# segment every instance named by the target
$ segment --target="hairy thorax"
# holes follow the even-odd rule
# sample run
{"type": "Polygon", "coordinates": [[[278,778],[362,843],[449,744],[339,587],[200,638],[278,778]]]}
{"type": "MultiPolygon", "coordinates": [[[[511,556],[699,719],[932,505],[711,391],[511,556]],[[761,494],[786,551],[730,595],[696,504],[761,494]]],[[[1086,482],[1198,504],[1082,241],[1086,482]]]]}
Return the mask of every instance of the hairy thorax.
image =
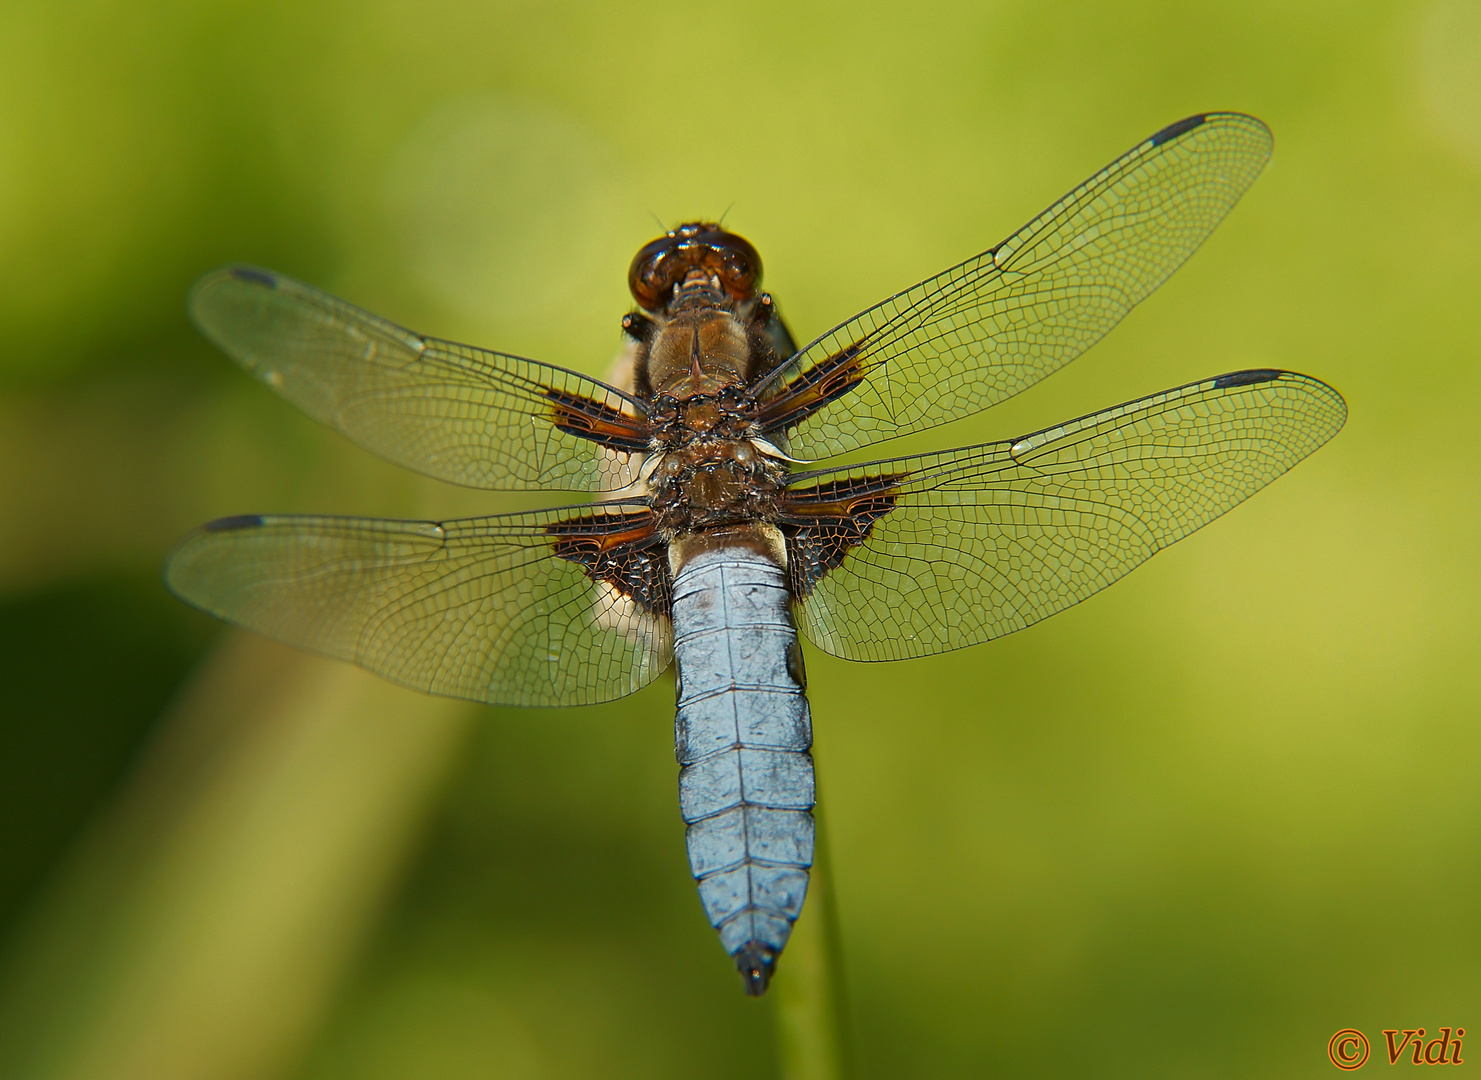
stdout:
{"type": "Polygon", "coordinates": [[[653,426],[652,456],[647,467],[649,501],[662,532],[670,538],[744,523],[769,521],[775,515],[775,498],[784,485],[787,470],[778,450],[762,438],[752,418],[755,409],[744,410],[744,389],[757,376],[758,358],[753,336],[724,304],[700,302],[679,306],[655,333],[647,351],[644,375],[651,390],[648,415],[653,426]]]}

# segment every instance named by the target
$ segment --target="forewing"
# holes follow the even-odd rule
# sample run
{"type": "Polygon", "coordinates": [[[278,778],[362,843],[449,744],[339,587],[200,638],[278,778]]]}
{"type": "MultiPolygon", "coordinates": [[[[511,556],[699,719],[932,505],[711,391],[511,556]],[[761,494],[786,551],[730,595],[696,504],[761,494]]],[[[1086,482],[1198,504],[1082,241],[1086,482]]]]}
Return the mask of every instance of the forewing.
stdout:
{"type": "Polygon", "coordinates": [[[786,499],[782,524],[788,535],[789,567],[803,630],[823,650],[852,660],[886,660],[944,652],[1011,633],[1079,602],[1251,495],[1332,437],[1345,422],[1346,406],[1335,390],[1314,379],[1289,372],[1249,371],[1215,378],[1138,400],[1016,440],[799,476],[786,499]]]}
{"type": "Polygon", "coordinates": [[[439,479],[477,488],[612,490],[634,481],[648,437],[636,403],[618,391],[577,373],[513,356],[421,336],[289,278],[257,268],[230,267],[205,276],[192,291],[189,310],[204,333],[238,363],[310,415],[386,459],[439,479]]]}
{"type": "Polygon", "coordinates": [[[299,647],[348,661],[421,691],[503,705],[576,705],[609,700],[632,692],[662,673],[671,659],[667,562],[664,547],[655,544],[647,509],[607,505],[438,523],[331,517],[255,516],[224,519],[201,528],[186,539],[167,564],[166,582],[179,596],[210,613],[299,647]]]}
{"type": "Polygon", "coordinates": [[[1187,118],[1160,131],[1093,176],[996,247],[880,303],[813,341],[761,387],[763,426],[801,460],[821,459],[972,414],[1019,392],[1074,359],[1116,325],[1134,305],[1155,289],[1199,246],[1259,174],[1271,152],[1271,133],[1258,119],[1240,114],[1216,113],[1187,118]]]}

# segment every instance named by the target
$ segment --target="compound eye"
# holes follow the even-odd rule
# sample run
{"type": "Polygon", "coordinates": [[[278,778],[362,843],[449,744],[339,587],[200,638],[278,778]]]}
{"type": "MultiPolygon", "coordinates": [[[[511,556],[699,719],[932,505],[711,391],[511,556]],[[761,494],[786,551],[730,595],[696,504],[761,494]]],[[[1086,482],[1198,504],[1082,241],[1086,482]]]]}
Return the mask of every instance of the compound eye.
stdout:
{"type": "Polygon", "coordinates": [[[685,268],[680,265],[681,260],[676,257],[683,241],[673,232],[652,241],[639,250],[630,267],[629,278],[630,291],[641,307],[651,311],[659,310],[673,285],[682,275],[685,268]]]}
{"type": "Polygon", "coordinates": [[[713,261],[707,260],[707,266],[717,273],[730,296],[738,302],[754,298],[761,279],[761,260],[754,247],[742,237],[715,227],[701,238],[711,252],[713,261]]]}
{"type": "Polygon", "coordinates": [[[637,253],[630,267],[629,286],[634,297],[644,310],[657,311],[666,304],[673,288],[692,269],[701,268],[718,277],[729,296],[737,302],[754,298],[761,276],[761,261],[753,246],[740,236],[723,231],[715,223],[687,223],[647,244],[637,253]]]}

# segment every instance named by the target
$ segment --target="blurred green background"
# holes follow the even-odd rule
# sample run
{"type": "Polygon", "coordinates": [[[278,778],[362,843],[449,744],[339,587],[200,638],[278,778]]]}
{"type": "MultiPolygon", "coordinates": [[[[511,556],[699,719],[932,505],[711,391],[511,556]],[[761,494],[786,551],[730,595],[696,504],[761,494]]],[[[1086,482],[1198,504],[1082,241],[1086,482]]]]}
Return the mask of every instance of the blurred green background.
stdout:
{"type": "Polygon", "coordinates": [[[1473,1],[1216,3],[716,4],[7,0],[0,56],[0,1076],[71,1079],[772,1076],[778,1070],[775,1001],[747,1001],[695,899],[675,799],[671,681],[601,708],[520,712],[433,701],[213,624],[163,593],[157,569],[180,533],[215,515],[266,510],[440,516],[525,508],[542,499],[453,490],[394,470],[303,418],[206,346],[183,316],[191,280],[228,260],[267,264],[422,330],[603,374],[618,348],[627,259],[665,223],[721,213],[764,254],[768,281],[800,339],[999,239],[1117,154],[1171,120],[1214,107],[1254,112],[1276,132],[1274,163],[1202,252],[1081,362],[1002,407],[886,452],[998,439],[1213,373],[1265,365],[1317,374],[1347,395],[1352,419],[1334,442],[1262,494],[1088,603],[1006,640],[935,659],[859,666],[807,653],[855,1056],[864,1077],[1329,1075],[1326,1041],[1340,1027],[1363,1029],[1384,1069],[1381,1028],[1481,1026],[1481,494],[1481,5],[1473,1]]]}

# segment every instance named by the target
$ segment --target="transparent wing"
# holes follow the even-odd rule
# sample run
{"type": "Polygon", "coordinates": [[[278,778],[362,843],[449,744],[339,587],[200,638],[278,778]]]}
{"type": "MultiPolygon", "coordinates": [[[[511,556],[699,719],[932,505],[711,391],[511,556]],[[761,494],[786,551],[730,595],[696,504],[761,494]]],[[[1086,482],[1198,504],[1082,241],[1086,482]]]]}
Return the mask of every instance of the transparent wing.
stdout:
{"type": "Polygon", "coordinates": [[[609,700],[634,691],[660,674],[672,658],[668,617],[644,609],[646,603],[666,613],[667,563],[662,548],[651,549],[651,523],[646,510],[615,511],[608,505],[437,523],[329,517],[251,516],[215,521],[188,536],[166,566],[166,582],[177,595],[208,612],[293,645],[358,664],[390,680],[427,692],[503,705],[573,705],[609,700]]]}
{"type": "Polygon", "coordinates": [[[1337,391],[1314,379],[1289,372],[1251,371],[1215,378],[1142,399],[1016,440],[803,475],[787,498],[782,524],[789,534],[789,563],[802,627],[820,649],[855,660],[884,660],[940,653],[1011,633],[1079,602],[1254,493],[1332,437],[1345,422],[1346,406],[1337,391]]]}
{"type": "Polygon", "coordinates": [[[1258,119],[1240,114],[1218,113],[1187,118],[1160,131],[1086,181],[996,247],[880,303],[811,342],[758,389],[764,427],[784,438],[790,454],[808,460],[824,458],[975,413],[1028,387],[1088,349],[1169,276],[1200,245],[1259,174],[1272,150],[1271,133],[1258,119]]]}
{"type": "Polygon", "coordinates": [[[646,427],[636,419],[641,407],[617,390],[574,372],[507,355],[421,336],[284,276],[256,268],[232,267],[210,273],[196,284],[190,298],[191,315],[205,334],[237,362],[311,416],[389,460],[440,479],[471,487],[505,489],[614,490],[632,482],[642,461],[636,452],[646,448],[646,427]]]}

